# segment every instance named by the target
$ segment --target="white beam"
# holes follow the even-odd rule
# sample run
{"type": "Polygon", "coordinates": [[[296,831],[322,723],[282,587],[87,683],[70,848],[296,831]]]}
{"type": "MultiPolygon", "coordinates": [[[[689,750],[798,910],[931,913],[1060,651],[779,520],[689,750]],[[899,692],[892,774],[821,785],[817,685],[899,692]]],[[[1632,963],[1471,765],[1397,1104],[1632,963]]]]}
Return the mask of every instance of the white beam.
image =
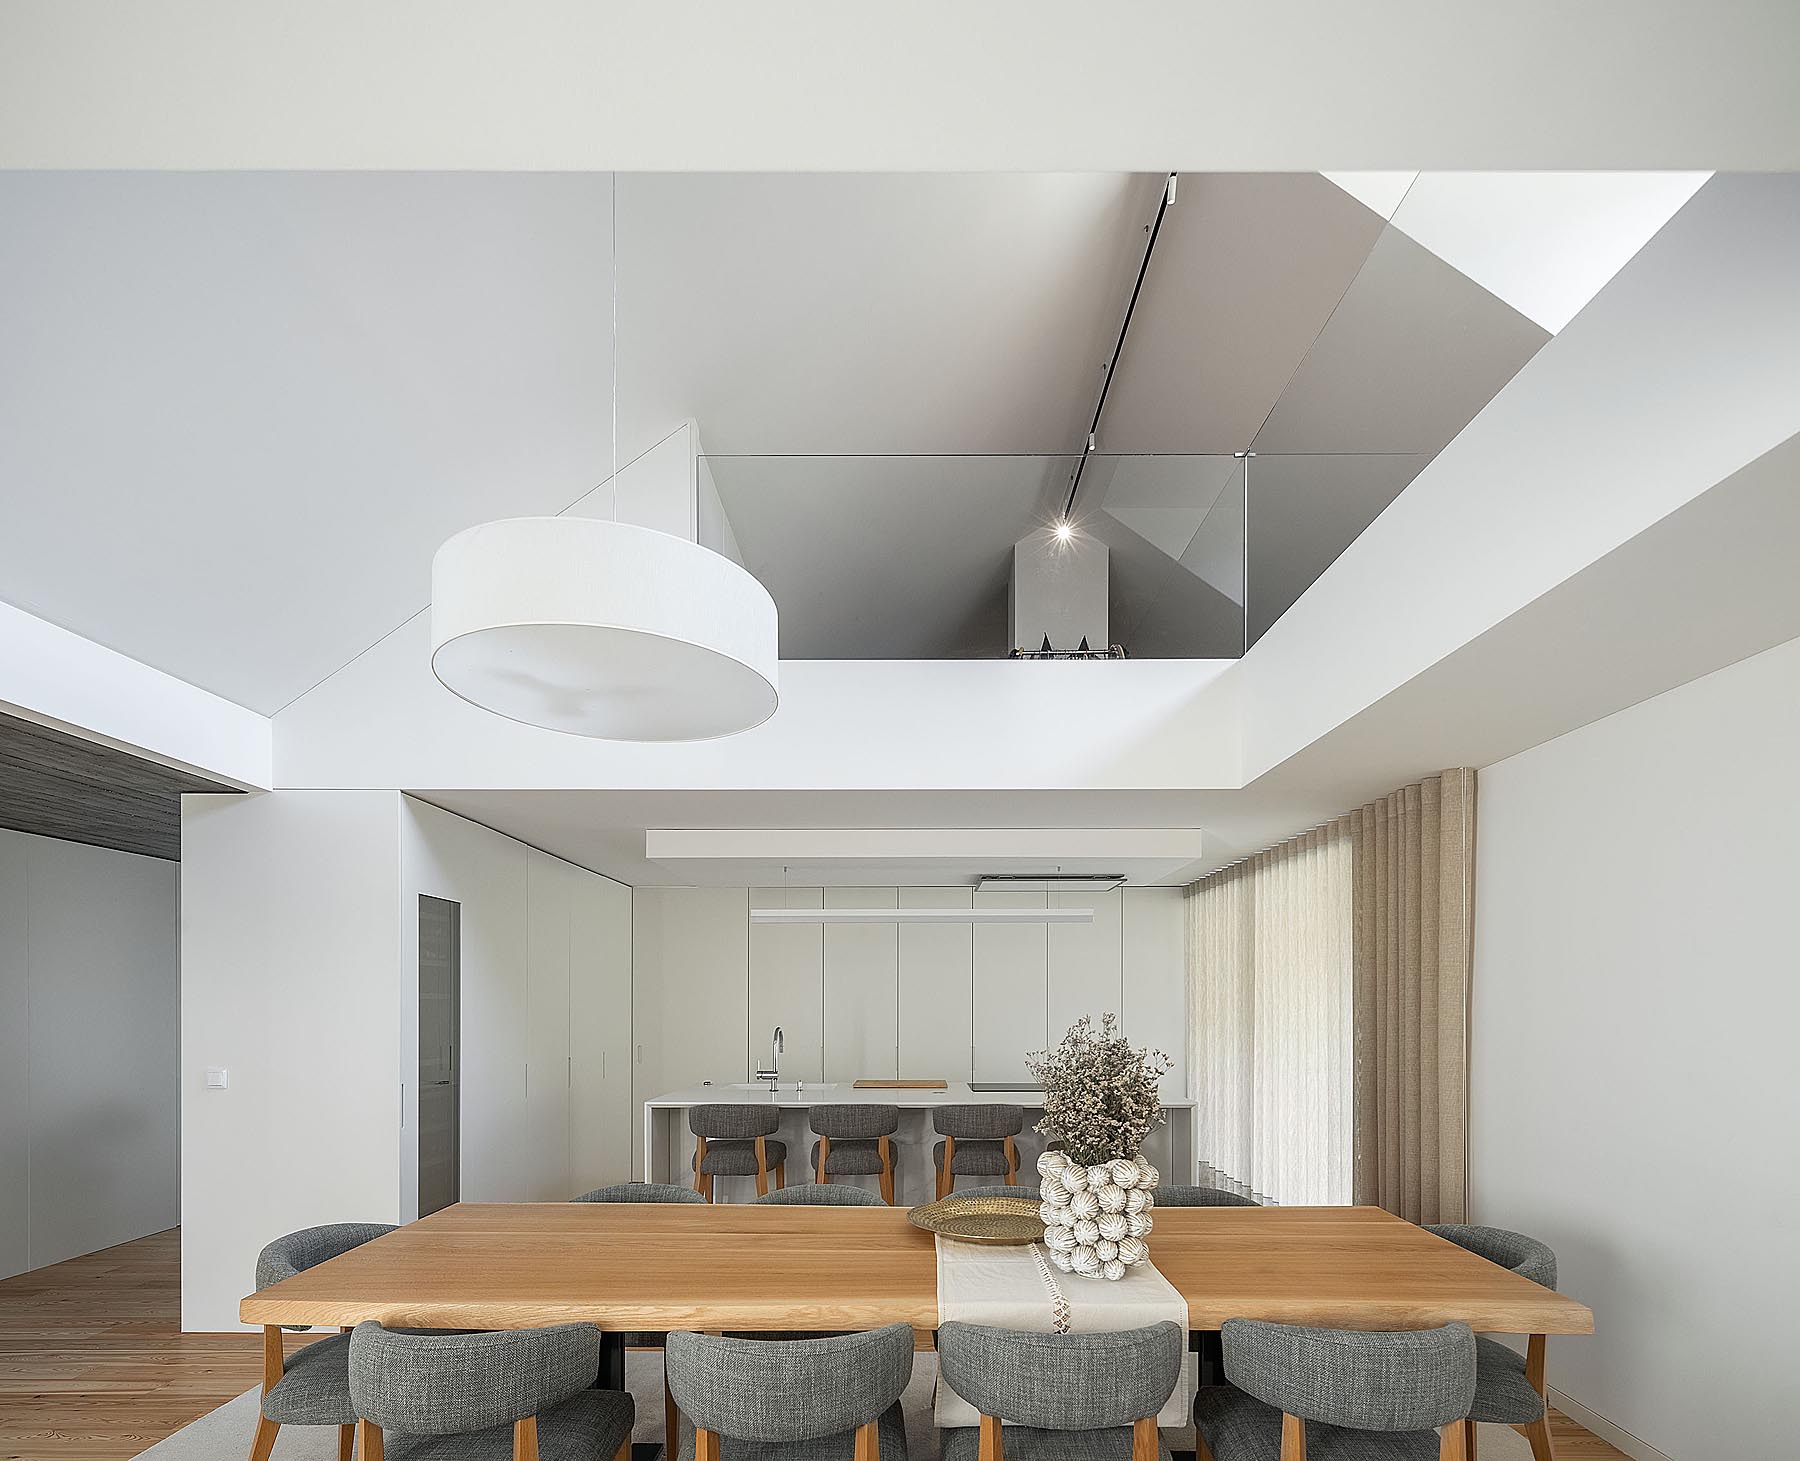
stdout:
{"type": "Polygon", "coordinates": [[[263,716],[9,605],[0,604],[0,711],[243,789],[268,789],[272,784],[272,722],[263,716]]]}

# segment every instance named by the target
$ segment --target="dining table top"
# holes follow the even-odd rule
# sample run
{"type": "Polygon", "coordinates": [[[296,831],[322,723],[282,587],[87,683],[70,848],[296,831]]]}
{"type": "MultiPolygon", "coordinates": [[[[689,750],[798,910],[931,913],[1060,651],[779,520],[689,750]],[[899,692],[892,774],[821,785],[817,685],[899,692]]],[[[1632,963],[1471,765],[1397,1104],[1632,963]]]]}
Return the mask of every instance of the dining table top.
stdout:
{"type": "MultiPolygon", "coordinates": [[[[935,1239],[898,1208],[687,1204],[461,1204],[428,1216],[244,1298],[239,1318],[255,1325],[350,1325],[370,1319],[408,1327],[502,1329],[587,1321],[605,1330],[845,1330],[902,1322],[929,1333],[939,1322],[935,1239]]],[[[1381,1209],[1367,1207],[1156,1208],[1150,1260],[1186,1300],[1191,1330],[1212,1330],[1232,1316],[1335,1328],[1415,1329],[1461,1319],[1480,1332],[1576,1334],[1592,1332],[1593,1316],[1584,1304],[1512,1273],[1381,1209]]],[[[1104,1279],[1058,1278],[1072,1289],[1104,1279]]]]}

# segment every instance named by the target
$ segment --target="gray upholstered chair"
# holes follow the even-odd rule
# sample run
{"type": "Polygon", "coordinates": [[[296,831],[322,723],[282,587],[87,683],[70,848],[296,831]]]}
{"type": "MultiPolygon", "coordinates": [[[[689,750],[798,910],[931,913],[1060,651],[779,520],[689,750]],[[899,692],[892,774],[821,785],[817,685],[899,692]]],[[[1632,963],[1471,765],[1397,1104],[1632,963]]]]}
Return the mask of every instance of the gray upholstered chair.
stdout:
{"type": "Polygon", "coordinates": [[[694,1189],[670,1183],[628,1182],[597,1188],[569,1200],[580,1203],[611,1204],[704,1203],[705,1197],[694,1189]]]}
{"type": "Polygon", "coordinates": [[[772,1191],[756,1199],[756,1205],[878,1206],[886,1205],[880,1195],[863,1188],[844,1185],[811,1183],[772,1191]]]}
{"type": "Polygon", "coordinates": [[[936,1197],[942,1198],[953,1190],[956,1176],[1004,1176],[1008,1185],[1016,1183],[1019,1156],[1013,1139],[1023,1128],[1023,1109],[1017,1105],[986,1104],[934,1107],[933,1123],[936,1133],[945,1139],[935,1144],[936,1197]]]}
{"type": "MultiPolygon", "coordinates": [[[[1534,1454],[1549,1454],[1549,1438],[1545,1364],[1545,1335],[1530,1335],[1524,1356],[1497,1340],[1479,1334],[1476,1339],[1477,1363],[1475,1396],[1468,1416],[1473,1422],[1509,1425],[1519,1429],[1533,1445],[1534,1454]]],[[[1510,1271],[1550,1289],[1556,1289],[1558,1274],[1555,1254],[1546,1244],[1521,1233],[1495,1227],[1455,1224],[1427,1225],[1427,1230],[1510,1271]]]]}
{"type": "Polygon", "coordinates": [[[1158,1186],[1154,1193],[1155,1205],[1159,1207],[1253,1207],[1261,1205],[1252,1198],[1227,1190],[1213,1187],[1175,1184],[1158,1186]]]}
{"type": "Polygon", "coordinates": [[[680,1411],[678,1455],[663,1461],[822,1461],[906,1461],[907,1449],[900,1399],[912,1370],[913,1336],[910,1326],[898,1324],[881,1329],[835,1337],[776,1342],[675,1332],[669,1336],[665,1373],[671,1403],[680,1411]]]}
{"type": "Polygon", "coordinates": [[[942,1324],[936,1337],[940,1371],[945,1382],[981,1413],[980,1426],[947,1429],[940,1434],[940,1461],[1003,1461],[1098,1461],[1168,1461],[1169,1453],[1158,1434],[1156,1418],[1179,1380],[1186,1339],[1179,1325],[1167,1321],[1141,1329],[1061,1335],[1000,1329],[957,1322],[942,1324]]]}
{"type": "Polygon", "coordinates": [[[785,1185],[785,1143],[771,1138],[779,1126],[780,1111],[772,1105],[705,1104],[689,1107],[689,1125],[698,1142],[692,1165],[696,1175],[695,1188],[708,1202],[713,1201],[714,1179],[719,1176],[754,1176],[759,1197],[767,1193],[770,1171],[775,1173],[777,1188],[785,1185]]]}
{"type": "Polygon", "coordinates": [[[1035,1207],[1038,1201],[1037,1189],[1021,1185],[980,1185],[959,1189],[957,1195],[967,1197],[1006,1197],[1031,1201],[1035,1207]]]}
{"type": "Polygon", "coordinates": [[[600,1351],[600,1330],[589,1324],[471,1334],[412,1334],[387,1330],[374,1321],[364,1321],[350,1335],[349,1389],[357,1417],[361,1461],[574,1461],[629,1461],[635,1407],[630,1393],[593,1387],[600,1351]]]}
{"type": "Polygon", "coordinates": [[[1200,1388],[1194,1401],[1199,1461],[1387,1461],[1464,1461],[1469,1428],[1462,1424],[1475,1390],[1475,1335],[1461,1322],[1427,1330],[1392,1332],[1331,1331],[1232,1318],[1221,1329],[1227,1385],[1200,1388]]]}
{"type": "Polygon", "coordinates": [[[810,1164],[817,1184],[829,1184],[833,1175],[878,1175],[883,1200],[891,1206],[895,1200],[894,1173],[891,1140],[899,1125],[898,1106],[870,1104],[832,1104],[810,1107],[809,1127],[820,1139],[812,1145],[810,1164]]]}
{"type": "MultiPolygon", "coordinates": [[[[265,1325],[263,1391],[251,1455],[252,1461],[267,1461],[282,1425],[327,1425],[339,1427],[338,1453],[341,1461],[350,1457],[357,1417],[351,1403],[348,1378],[350,1338],[345,1332],[315,1342],[286,1357],[279,1327],[265,1325]]],[[[256,1264],[255,1287],[259,1291],[395,1230],[393,1224],[345,1223],[303,1229],[277,1238],[262,1249],[256,1264]]]]}

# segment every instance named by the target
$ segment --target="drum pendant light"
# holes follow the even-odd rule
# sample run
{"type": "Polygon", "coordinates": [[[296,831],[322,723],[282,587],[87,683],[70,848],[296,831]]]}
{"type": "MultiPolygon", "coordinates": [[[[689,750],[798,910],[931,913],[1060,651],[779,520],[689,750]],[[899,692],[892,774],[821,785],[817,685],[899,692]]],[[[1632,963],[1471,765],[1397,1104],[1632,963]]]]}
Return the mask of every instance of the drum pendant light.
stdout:
{"type": "Polygon", "coordinates": [[[778,616],[773,598],[748,571],[695,541],[616,520],[617,442],[617,255],[614,224],[614,520],[580,517],[527,517],[484,523],[454,535],[439,548],[432,567],[431,664],[435,676],[459,698],[515,721],[579,735],[649,743],[709,739],[749,730],[774,714],[778,701],[778,616]]]}

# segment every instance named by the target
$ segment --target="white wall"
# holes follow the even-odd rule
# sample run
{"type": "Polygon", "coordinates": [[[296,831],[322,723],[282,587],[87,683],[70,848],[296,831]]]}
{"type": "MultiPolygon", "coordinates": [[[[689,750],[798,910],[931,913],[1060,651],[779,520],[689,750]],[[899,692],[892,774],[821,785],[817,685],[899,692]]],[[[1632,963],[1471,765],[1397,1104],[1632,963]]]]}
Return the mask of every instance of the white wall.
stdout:
{"type": "Polygon", "coordinates": [[[274,1236],[318,1223],[398,1220],[400,1213],[400,1047],[395,993],[400,943],[396,792],[284,792],[265,796],[190,796],[183,798],[181,1055],[183,1328],[210,1331],[236,1329],[238,1300],[253,1288],[255,1255],[274,1236]],[[207,1067],[228,1069],[227,1090],[204,1089],[207,1067]]]}
{"type": "Polygon", "coordinates": [[[283,792],[256,798],[191,797],[184,800],[182,1061],[183,1321],[185,1329],[234,1329],[238,1299],[250,1289],[256,1253],[270,1238],[317,1222],[407,1220],[416,1215],[417,899],[424,893],[462,905],[461,1193],[478,1201],[558,1200],[627,1175],[632,1128],[626,1053],[630,1016],[630,895],[620,885],[396,792],[283,792]],[[227,1090],[204,1090],[205,1067],[229,1069],[227,1090]]]}
{"type": "Polygon", "coordinates": [[[9,831],[0,831],[0,1278],[173,1227],[178,1219],[176,865],[172,862],[9,831]]]}
{"type": "Polygon", "coordinates": [[[1478,833],[1470,1152],[1472,1217],[1536,1234],[1558,1250],[1562,1288],[1594,1308],[1597,1334],[1551,1341],[1549,1382],[1593,1412],[1676,1458],[1788,1454],[1792,1427],[1783,1407],[1794,1294],[1800,1293],[1795,1214],[1800,1211],[1800,1083],[1794,1078],[1793,1033],[1800,1016],[1792,909],[1800,859],[1792,812],[1800,803],[1800,639],[1741,662],[1483,770],[1478,833]]]}

